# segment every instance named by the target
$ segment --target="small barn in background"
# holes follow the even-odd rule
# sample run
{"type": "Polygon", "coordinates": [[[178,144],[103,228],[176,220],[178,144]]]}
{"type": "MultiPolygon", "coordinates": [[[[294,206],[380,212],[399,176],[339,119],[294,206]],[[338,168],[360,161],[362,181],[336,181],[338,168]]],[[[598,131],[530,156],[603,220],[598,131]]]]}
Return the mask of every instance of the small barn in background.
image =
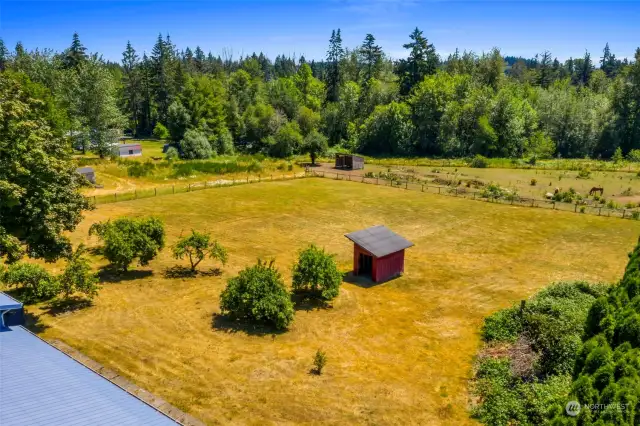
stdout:
{"type": "Polygon", "coordinates": [[[356,170],[357,169],[364,169],[364,158],[360,156],[349,154],[336,154],[335,161],[335,168],[348,169],[356,170]]]}
{"type": "Polygon", "coordinates": [[[414,244],[393,232],[388,228],[382,225],[378,225],[362,230],[350,233],[344,235],[354,243],[354,257],[353,274],[370,277],[376,283],[386,281],[390,279],[401,275],[404,271],[404,250],[414,245],[414,244]]]}
{"type": "Polygon", "coordinates": [[[142,149],[140,143],[132,143],[128,144],[118,144],[116,147],[118,156],[122,157],[126,157],[141,156],[142,154],[142,149]]]}
{"type": "Polygon", "coordinates": [[[93,168],[91,167],[81,167],[76,169],[76,172],[86,178],[90,183],[94,184],[96,183],[95,172],[93,168]]]}

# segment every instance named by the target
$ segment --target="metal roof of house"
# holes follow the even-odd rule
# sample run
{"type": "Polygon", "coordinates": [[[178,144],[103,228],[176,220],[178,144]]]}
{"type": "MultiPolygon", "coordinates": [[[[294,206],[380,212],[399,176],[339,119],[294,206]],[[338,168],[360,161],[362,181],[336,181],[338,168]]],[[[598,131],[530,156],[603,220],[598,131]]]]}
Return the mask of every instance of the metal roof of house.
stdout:
{"type": "Polygon", "coordinates": [[[0,311],[19,309],[22,307],[22,303],[5,294],[0,292],[0,311]]]}
{"type": "Polygon", "coordinates": [[[378,225],[366,229],[350,233],[344,235],[346,237],[372,254],[377,257],[382,257],[413,246],[414,244],[393,232],[388,228],[382,225],[378,225]]]}
{"type": "Polygon", "coordinates": [[[22,327],[17,325],[0,332],[0,425],[14,426],[29,425],[176,425],[174,421],[145,403],[48,344],[22,327]]]}
{"type": "Polygon", "coordinates": [[[89,166],[85,167],[80,167],[76,169],[76,172],[81,174],[88,173],[93,173],[94,171],[95,170],[91,167],[87,167],[89,166]]]}
{"type": "Polygon", "coordinates": [[[137,143],[130,143],[128,144],[117,144],[116,146],[119,148],[128,148],[137,147],[141,147],[141,144],[137,143]]]}

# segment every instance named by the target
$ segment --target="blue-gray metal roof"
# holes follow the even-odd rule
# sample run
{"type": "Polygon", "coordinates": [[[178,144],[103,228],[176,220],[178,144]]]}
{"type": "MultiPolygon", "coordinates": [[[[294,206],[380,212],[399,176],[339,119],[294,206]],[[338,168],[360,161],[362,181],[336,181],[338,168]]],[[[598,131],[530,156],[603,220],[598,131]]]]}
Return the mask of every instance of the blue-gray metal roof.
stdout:
{"type": "Polygon", "coordinates": [[[85,166],[87,167],[80,167],[76,169],[76,172],[81,174],[86,173],[93,173],[94,171],[95,170],[91,167],[85,166]]]}
{"type": "Polygon", "coordinates": [[[4,293],[0,293],[0,311],[4,311],[8,310],[19,309],[22,307],[22,303],[12,298],[4,293]]]}
{"type": "Polygon", "coordinates": [[[177,425],[171,419],[45,342],[22,327],[18,326],[0,332],[0,425],[6,426],[39,425],[68,425],[177,425]]]}
{"type": "Polygon", "coordinates": [[[413,246],[414,244],[393,232],[388,228],[382,225],[378,225],[366,229],[350,233],[344,235],[349,239],[371,253],[376,257],[382,257],[413,246]]]}

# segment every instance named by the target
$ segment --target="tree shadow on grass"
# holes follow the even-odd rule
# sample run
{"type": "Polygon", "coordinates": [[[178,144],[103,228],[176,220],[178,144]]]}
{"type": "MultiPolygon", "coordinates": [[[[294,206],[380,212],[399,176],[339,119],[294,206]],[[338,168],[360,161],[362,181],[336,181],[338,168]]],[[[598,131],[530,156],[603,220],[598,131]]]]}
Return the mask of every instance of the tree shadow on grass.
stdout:
{"type": "Polygon", "coordinates": [[[168,279],[190,278],[194,278],[198,276],[218,276],[222,275],[221,269],[217,268],[212,268],[208,270],[200,270],[192,271],[190,268],[178,265],[176,265],[169,268],[166,268],[164,272],[164,277],[168,279]]]}
{"type": "Polygon", "coordinates": [[[67,314],[93,306],[93,301],[89,299],[82,298],[82,297],[73,296],[66,299],[55,299],[46,305],[47,313],[53,316],[57,316],[67,314]]]}
{"type": "Polygon", "coordinates": [[[99,269],[98,276],[101,282],[116,283],[146,278],[154,274],[153,272],[148,270],[136,270],[120,271],[115,269],[109,265],[103,267],[99,269]]]}
{"type": "Polygon", "coordinates": [[[44,324],[41,320],[39,315],[37,315],[25,309],[24,312],[25,328],[36,334],[43,332],[50,327],[44,324]]]}
{"type": "Polygon", "coordinates": [[[299,311],[303,310],[306,311],[319,310],[323,310],[332,309],[333,305],[324,300],[318,298],[313,296],[306,293],[295,293],[291,295],[291,301],[293,302],[295,311],[299,311]]]}
{"type": "Polygon", "coordinates": [[[235,319],[229,317],[215,312],[212,316],[212,328],[215,330],[221,331],[232,334],[242,332],[250,336],[265,336],[270,335],[273,337],[282,334],[287,330],[278,329],[270,324],[260,324],[251,322],[247,320],[235,319]]]}

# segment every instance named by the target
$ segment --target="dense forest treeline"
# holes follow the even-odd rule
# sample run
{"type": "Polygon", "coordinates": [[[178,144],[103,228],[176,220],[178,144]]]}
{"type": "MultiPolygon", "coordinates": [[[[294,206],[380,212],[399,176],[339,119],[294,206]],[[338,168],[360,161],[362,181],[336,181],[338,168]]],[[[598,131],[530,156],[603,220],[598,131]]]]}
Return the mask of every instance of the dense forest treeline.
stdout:
{"type": "Polygon", "coordinates": [[[32,94],[46,103],[51,128],[63,135],[73,135],[76,146],[106,155],[113,140],[124,130],[138,137],[151,136],[168,137],[191,153],[193,158],[236,151],[261,152],[280,158],[303,152],[317,153],[328,148],[378,155],[465,157],[478,154],[490,157],[608,157],[640,148],[640,48],[632,61],[616,59],[606,44],[601,57],[592,59],[587,51],[583,57],[560,62],[547,51],[533,58],[503,57],[497,47],[481,55],[457,51],[444,59],[416,27],[404,46],[408,57],[393,62],[376,43],[375,37],[368,33],[359,47],[351,49],[343,47],[340,30],[332,31],[325,61],[311,61],[279,55],[272,61],[261,53],[238,58],[205,54],[201,48],[178,50],[168,36],[159,35],[150,54],[137,52],[128,42],[120,64],[104,61],[99,54],[89,54],[76,33],[64,53],[47,50],[26,51],[20,42],[11,53],[0,39],[0,69],[5,75],[31,86],[32,94]]]}

